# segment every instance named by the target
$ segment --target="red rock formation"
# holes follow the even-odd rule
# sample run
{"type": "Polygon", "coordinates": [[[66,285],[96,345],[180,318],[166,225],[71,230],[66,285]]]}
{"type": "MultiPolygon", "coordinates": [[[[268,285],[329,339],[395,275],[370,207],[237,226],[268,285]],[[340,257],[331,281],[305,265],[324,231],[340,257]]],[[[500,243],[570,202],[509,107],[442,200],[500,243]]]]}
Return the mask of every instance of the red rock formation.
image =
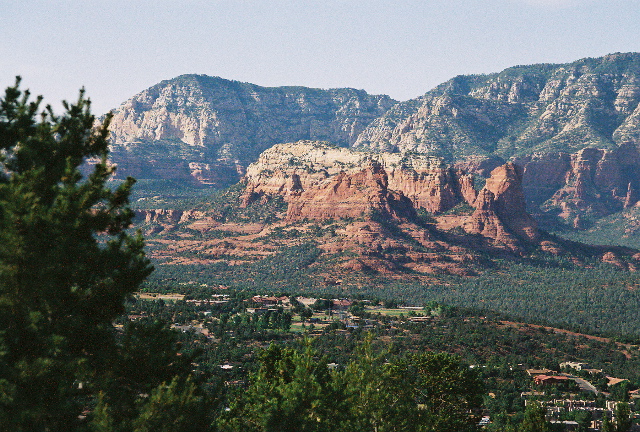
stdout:
{"type": "Polygon", "coordinates": [[[509,230],[521,238],[531,241],[536,240],[538,235],[536,222],[526,211],[525,199],[522,187],[522,174],[519,168],[513,163],[508,163],[493,170],[491,176],[486,182],[485,189],[492,192],[495,197],[496,207],[496,211],[499,217],[509,230]]]}
{"type": "Polygon", "coordinates": [[[524,196],[522,189],[522,175],[520,170],[514,163],[508,163],[493,170],[483,189],[474,203],[476,209],[464,224],[464,229],[469,233],[482,235],[493,239],[497,242],[515,246],[518,240],[529,243],[538,241],[539,235],[535,220],[526,212],[524,196]]]}
{"type": "Polygon", "coordinates": [[[411,200],[415,208],[423,208],[432,213],[439,213],[451,209],[462,201],[472,204],[475,200],[477,193],[473,187],[473,176],[464,173],[464,172],[443,167],[426,171],[419,171],[402,167],[397,169],[387,169],[389,182],[389,189],[399,191],[411,200]]]}
{"type": "Polygon", "coordinates": [[[147,210],[136,210],[136,223],[155,224],[170,226],[175,225],[189,221],[204,218],[206,213],[204,211],[194,210],[186,210],[186,211],[170,209],[151,209],[147,210]]]}
{"type": "Polygon", "coordinates": [[[495,156],[490,157],[470,157],[454,164],[454,168],[461,171],[485,177],[489,177],[492,170],[504,164],[506,160],[495,156]]]}
{"type": "Polygon", "coordinates": [[[136,218],[139,220],[144,220],[144,223],[175,224],[179,223],[183,214],[183,212],[179,210],[175,210],[169,209],[170,210],[160,209],[154,209],[152,210],[140,210],[136,211],[136,218]]]}
{"type": "Polygon", "coordinates": [[[311,187],[290,200],[286,218],[290,220],[311,219],[321,219],[369,217],[376,213],[381,217],[394,219],[413,218],[415,214],[410,200],[400,193],[389,190],[387,174],[381,166],[374,164],[358,172],[349,174],[343,172],[321,184],[311,187]]]}
{"type": "Polygon", "coordinates": [[[627,187],[627,193],[625,197],[624,206],[623,204],[624,209],[627,209],[637,205],[640,200],[640,194],[639,194],[637,189],[634,187],[632,183],[629,183],[627,187]]]}
{"type": "Polygon", "coordinates": [[[549,153],[542,155],[535,155],[514,161],[523,167],[524,173],[523,183],[529,205],[533,208],[540,206],[546,211],[560,210],[559,216],[568,221],[572,221],[575,227],[580,228],[585,215],[600,217],[634,206],[640,198],[637,192],[640,188],[640,154],[637,146],[632,143],[625,143],[612,150],[585,148],[574,154],[558,153],[549,153]]]}
{"type": "MultiPolygon", "coordinates": [[[[284,197],[287,201],[292,197],[299,196],[304,189],[299,173],[286,173],[282,171],[278,171],[267,179],[262,179],[259,181],[248,181],[244,192],[240,198],[241,204],[241,208],[245,208],[250,204],[257,201],[262,198],[269,195],[279,195],[284,197]]],[[[309,185],[314,184],[303,175],[309,185]]],[[[327,178],[326,174],[321,177],[327,178]]]]}
{"type": "Polygon", "coordinates": [[[480,193],[475,203],[476,208],[472,215],[466,220],[463,227],[467,233],[474,234],[479,234],[485,237],[490,238],[499,243],[506,244],[517,250],[517,240],[513,235],[509,233],[505,225],[498,216],[495,195],[490,191],[485,188],[480,193]]]}
{"type": "Polygon", "coordinates": [[[245,178],[246,188],[242,200],[244,206],[270,195],[281,195],[288,201],[296,197],[304,190],[313,188],[331,177],[343,172],[350,174],[360,171],[362,167],[372,163],[380,165],[386,171],[388,182],[388,189],[402,193],[411,200],[416,208],[423,208],[436,214],[450,209],[462,202],[473,203],[477,194],[473,187],[473,177],[458,169],[452,169],[442,164],[441,160],[421,155],[390,153],[375,154],[352,151],[348,149],[331,147],[319,142],[302,141],[297,143],[278,145],[264,152],[256,163],[249,166],[245,178]]]}
{"type": "Polygon", "coordinates": [[[523,168],[523,188],[527,200],[532,206],[538,206],[553,196],[556,191],[564,185],[567,172],[571,167],[571,156],[567,153],[544,153],[542,154],[534,154],[525,158],[514,160],[515,163],[523,168]]]}

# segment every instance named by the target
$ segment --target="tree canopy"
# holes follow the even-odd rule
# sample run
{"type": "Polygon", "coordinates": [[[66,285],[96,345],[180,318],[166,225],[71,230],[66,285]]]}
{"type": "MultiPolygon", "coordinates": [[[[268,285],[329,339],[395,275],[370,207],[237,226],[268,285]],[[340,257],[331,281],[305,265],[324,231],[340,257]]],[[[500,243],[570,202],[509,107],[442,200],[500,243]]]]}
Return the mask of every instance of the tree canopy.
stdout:
{"type": "Polygon", "coordinates": [[[278,431],[334,431],[410,432],[421,431],[430,432],[471,431],[476,429],[478,411],[481,406],[482,387],[476,374],[455,357],[447,354],[424,353],[406,357],[388,357],[383,353],[374,353],[369,340],[361,346],[357,355],[342,369],[336,364],[332,370],[325,359],[307,345],[302,351],[271,345],[261,356],[259,369],[253,377],[246,392],[234,399],[230,412],[221,419],[221,428],[225,430],[273,432],[278,431]]]}
{"type": "Polygon", "coordinates": [[[134,180],[130,178],[114,188],[107,184],[115,168],[107,162],[109,115],[99,124],[90,111],[90,102],[82,92],[75,103],[64,103],[65,113],[56,116],[50,106],[41,109],[41,96],[32,101],[29,92],[19,89],[19,78],[15,86],[8,88],[0,104],[0,426],[7,431],[73,430],[86,404],[83,397],[90,392],[98,374],[113,358],[116,347],[112,322],[123,310],[123,299],[135,290],[152,269],[144,255],[142,236],[127,234],[134,215],[127,200],[134,180]]]}

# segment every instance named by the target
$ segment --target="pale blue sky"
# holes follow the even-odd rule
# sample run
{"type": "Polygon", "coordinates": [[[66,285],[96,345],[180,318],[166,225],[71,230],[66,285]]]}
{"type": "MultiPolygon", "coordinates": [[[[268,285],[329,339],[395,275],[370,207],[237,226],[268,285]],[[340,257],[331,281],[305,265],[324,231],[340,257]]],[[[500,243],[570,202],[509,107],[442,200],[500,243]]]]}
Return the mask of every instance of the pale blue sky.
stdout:
{"type": "Polygon", "coordinates": [[[424,0],[420,1],[256,0],[193,1],[139,0],[120,1],[70,0],[64,1],[0,0],[0,84],[3,88],[13,83],[14,75],[23,75],[23,85],[55,105],[60,99],[74,99],[80,86],[85,86],[98,115],[114,107],[134,94],[160,81],[186,73],[200,73],[267,86],[296,85],[325,88],[354,87],[404,100],[419,96],[443,81],[460,74],[496,72],[515,64],[559,63],[616,52],[640,51],[640,0],[424,0]]]}

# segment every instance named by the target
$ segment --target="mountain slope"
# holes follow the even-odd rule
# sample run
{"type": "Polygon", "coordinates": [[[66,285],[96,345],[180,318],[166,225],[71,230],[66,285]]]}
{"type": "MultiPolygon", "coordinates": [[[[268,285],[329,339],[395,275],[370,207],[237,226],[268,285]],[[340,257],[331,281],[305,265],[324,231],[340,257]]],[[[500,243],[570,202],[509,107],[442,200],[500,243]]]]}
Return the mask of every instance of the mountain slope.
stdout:
{"type": "MultiPolygon", "coordinates": [[[[307,139],[328,141],[336,146],[369,152],[395,152],[400,160],[407,155],[443,158],[446,163],[455,163],[458,170],[479,174],[487,179],[492,170],[510,160],[523,168],[523,183],[528,209],[546,230],[589,229],[602,218],[636,206],[640,199],[640,53],[627,53],[579,60],[568,64],[545,64],[513,67],[496,74],[455,77],[416,99],[399,103],[386,96],[372,96],[360,90],[348,89],[323,90],[300,87],[268,88],[201,75],[184,75],[158,84],[133,97],[116,110],[111,129],[113,138],[112,159],[119,167],[117,176],[131,175],[139,179],[171,181],[168,187],[225,187],[240,180],[249,164],[256,161],[261,153],[277,144],[307,139]]],[[[166,187],[154,195],[167,193],[166,187]]],[[[630,243],[640,246],[640,239],[630,243]]]]}
{"type": "Polygon", "coordinates": [[[635,270],[639,266],[637,251],[621,248],[600,248],[566,242],[539,231],[536,222],[526,213],[521,169],[510,162],[495,169],[479,193],[473,189],[473,180],[469,175],[446,166],[436,159],[419,156],[405,157],[392,153],[366,154],[315,142],[304,142],[277,145],[266,151],[248,168],[241,192],[220,202],[206,202],[190,211],[147,210],[143,212],[145,229],[148,235],[162,234],[151,238],[154,256],[170,265],[259,262],[285,248],[309,244],[317,246],[327,272],[337,275],[346,269],[372,272],[431,279],[434,273],[473,274],[485,272],[497,256],[518,261],[538,254],[575,259],[579,262],[603,260],[621,268],[635,270]]]}
{"type": "Polygon", "coordinates": [[[458,76],[428,92],[422,97],[398,104],[370,125],[360,135],[353,146],[361,149],[391,151],[414,151],[443,157],[450,162],[476,157],[498,156],[505,158],[528,155],[537,152],[559,151],[572,152],[586,147],[613,148],[624,141],[637,141],[640,137],[640,53],[610,55],[595,59],[583,59],[569,64],[518,66],[491,75],[458,76]]]}
{"type": "Polygon", "coordinates": [[[144,178],[169,178],[217,185],[233,183],[238,180],[244,167],[255,160],[262,151],[277,143],[308,139],[328,140],[342,146],[351,146],[366,125],[389,109],[396,102],[387,96],[372,96],[361,90],[349,89],[322,90],[302,87],[285,87],[269,88],[202,75],[183,75],[174,79],[161,82],[131,98],[116,110],[110,128],[113,140],[112,158],[120,167],[119,176],[130,174],[144,178]]]}
{"type": "MultiPolygon", "coordinates": [[[[633,306],[637,295],[640,253],[628,248],[591,246],[567,241],[540,231],[525,210],[521,169],[511,162],[495,169],[481,191],[467,190],[473,182],[468,175],[426,156],[391,153],[364,153],[307,141],[273,146],[248,168],[244,183],[210,197],[189,210],[148,209],[139,212],[139,225],[145,232],[156,272],[149,283],[153,286],[200,286],[315,293],[330,292],[332,296],[363,295],[403,298],[418,304],[430,300],[505,311],[528,317],[541,317],[607,330],[623,328],[630,316],[637,312],[633,306]]],[[[640,332],[635,324],[624,331],[640,332]]]]}

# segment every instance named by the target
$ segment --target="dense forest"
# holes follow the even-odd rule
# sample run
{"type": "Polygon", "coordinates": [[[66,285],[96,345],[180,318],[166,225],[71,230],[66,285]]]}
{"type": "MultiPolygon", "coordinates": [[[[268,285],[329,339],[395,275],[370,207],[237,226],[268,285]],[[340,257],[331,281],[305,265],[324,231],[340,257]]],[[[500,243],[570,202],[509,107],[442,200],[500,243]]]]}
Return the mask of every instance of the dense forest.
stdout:
{"type": "Polygon", "coordinates": [[[608,334],[640,335],[640,323],[637,318],[637,305],[640,301],[638,273],[629,273],[607,264],[594,262],[586,268],[565,261],[546,258],[528,262],[502,261],[490,270],[472,278],[440,274],[437,281],[427,284],[411,279],[386,278],[379,275],[355,275],[344,277],[340,286],[327,285],[322,277],[316,276],[310,266],[317,271],[317,259],[321,252],[313,242],[282,250],[277,254],[255,263],[243,266],[222,263],[202,265],[166,266],[160,265],[144,285],[145,289],[156,291],[161,287],[180,290],[189,281],[200,284],[229,286],[239,289],[296,292],[340,296],[366,295],[371,297],[394,298],[411,305],[421,305],[428,301],[436,301],[448,304],[505,312],[529,321],[558,323],[587,331],[608,334]]]}

